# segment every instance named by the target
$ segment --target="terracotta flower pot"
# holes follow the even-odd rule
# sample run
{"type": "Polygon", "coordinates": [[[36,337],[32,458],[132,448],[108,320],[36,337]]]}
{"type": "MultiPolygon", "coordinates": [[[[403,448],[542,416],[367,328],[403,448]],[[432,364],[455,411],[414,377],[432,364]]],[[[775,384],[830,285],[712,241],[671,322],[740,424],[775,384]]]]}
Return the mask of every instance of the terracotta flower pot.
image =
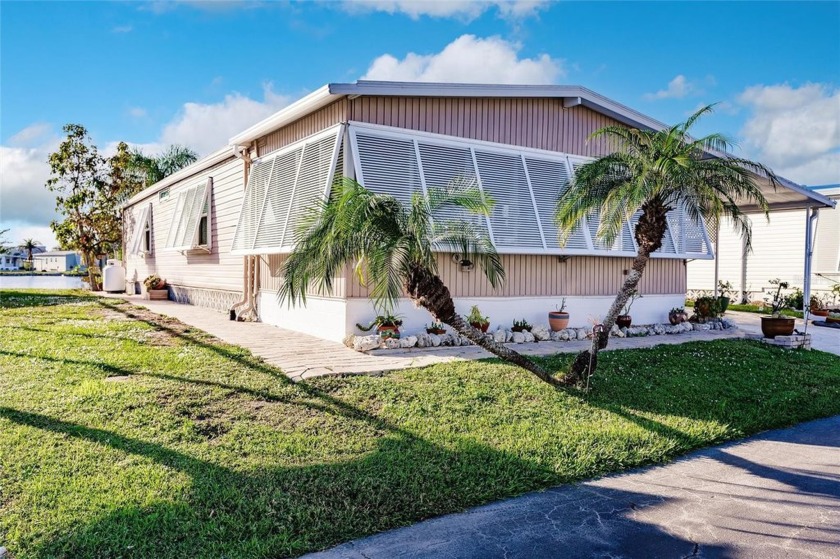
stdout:
{"type": "Polygon", "coordinates": [[[831,323],[840,323],[840,318],[838,318],[830,317],[826,316],[826,322],[831,323]]]}
{"type": "Polygon", "coordinates": [[[761,326],[763,335],[768,338],[774,338],[779,335],[788,336],[792,334],[795,327],[795,319],[787,317],[779,317],[765,316],[761,318],[761,326]]]}
{"type": "Polygon", "coordinates": [[[827,317],[830,310],[826,309],[818,308],[811,307],[810,312],[813,316],[823,317],[827,317]]]}
{"type": "Polygon", "coordinates": [[[676,325],[684,322],[688,319],[686,313],[669,313],[669,321],[671,325],[676,325]]]}
{"type": "Polygon", "coordinates": [[[550,311],[548,315],[549,324],[552,331],[557,332],[567,328],[568,326],[570,316],[568,312],[564,312],[550,311]]]}
{"type": "Polygon", "coordinates": [[[489,327],[489,322],[487,323],[470,322],[470,325],[475,328],[480,330],[481,332],[485,333],[488,331],[489,327]]]}
{"type": "Polygon", "coordinates": [[[630,315],[619,315],[616,319],[616,324],[621,328],[626,328],[630,327],[632,323],[632,319],[630,315]]]}
{"type": "Polygon", "coordinates": [[[426,331],[428,334],[441,335],[446,333],[446,329],[441,329],[427,328],[426,331]]]}

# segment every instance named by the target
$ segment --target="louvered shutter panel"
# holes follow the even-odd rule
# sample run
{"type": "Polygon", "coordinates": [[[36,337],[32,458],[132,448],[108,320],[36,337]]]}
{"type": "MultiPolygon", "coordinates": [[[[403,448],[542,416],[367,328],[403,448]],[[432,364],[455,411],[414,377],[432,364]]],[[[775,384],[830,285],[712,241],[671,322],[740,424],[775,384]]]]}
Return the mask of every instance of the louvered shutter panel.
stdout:
{"type": "MultiPolygon", "coordinates": [[[[554,218],[557,202],[560,196],[569,186],[570,178],[565,161],[558,161],[526,157],[526,167],[530,180],[548,249],[560,249],[559,234],[554,218]]],[[[577,226],[567,240],[565,248],[576,249],[587,249],[588,245],[581,226],[577,226]]]]}
{"type": "Polygon", "coordinates": [[[199,221],[205,205],[205,201],[206,185],[194,186],[192,199],[188,198],[189,206],[184,208],[185,212],[183,220],[184,226],[179,231],[180,235],[178,241],[178,246],[185,249],[193,248],[197,242],[197,232],[199,221]]]}
{"type": "MultiPolygon", "coordinates": [[[[418,145],[423,174],[427,190],[437,189],[446,190],[470,188],[479,188],[471,151],[467,148],[438,145],[420,141],[418,145]]],[[[488,236],[487,222],[485,216],[470,212],[458,206],[449,204],[436,209],[432,215],[435,225],[439,227],[450,227],[457,224],[466,223],[480,234],[488,236]]]]}
{"type": "Polygon", "coordinates": [[[406,204],[410,202],[413,193],[422,191],[417,160],[413,141],[379,136],[365,132],[358,132],[355,136],[355,144],[361,168],[361,181],[364,187],[377,194],[389,194],[406,204]]]}
{"type": "Polygon", "coordinates": [[[180,219],[187,199],[187,191],[181,191],[178,195],[172,216],[165,246],[165,248],[172,248],[176,246],[176,239],[180,223],[180,219]]]}
{"type": "Polygon", "coordinates": [[[274,158],[254,162],[251,167],[235,234],[231,250],[236,252],[252,250],[255,240],[258,219],[264,203],[267,185],[274,163],[274,158]]]}
{"type": "Polygon", "coordinates": [[[150,205],[146,205],[141,209],[137,218],[135,221],[134,228],[131,239],[131,244],[129,254],[138,255],[143,252],[142,241],[143,241],[145,228],[148,221],[148,217],[150,209],[150,205]]]}
{"type": "Polygon", "coordinates": [[[288,219],[282,244],[286,247],[292,247],[300,224],[305,214],[322,199],[327,190],[329,180],[331,173],[336,144],[336,133],[305,144],[303,151],[300,170],[297,179],[288,219]]]}
{"type": "Polygon", "coordinates": [[[483,190],[496,201],[490,217],[496,247],[542,250],[543,245],[535,211],[521,157],[495,152],[475,150],[475,155],[483,190]]]}
{"type": "Polygon", "coordinates": [[[269,179],[266,184],[267,192],[259,223],[259,229],[255,231],[256,239],[251,248],[276,248],[281,246],[289,212],[295,184],[295,179],[298,173],[303,148],[299,147],[293,151],[275,156],[273,163],[273,168],[269,179]]]}

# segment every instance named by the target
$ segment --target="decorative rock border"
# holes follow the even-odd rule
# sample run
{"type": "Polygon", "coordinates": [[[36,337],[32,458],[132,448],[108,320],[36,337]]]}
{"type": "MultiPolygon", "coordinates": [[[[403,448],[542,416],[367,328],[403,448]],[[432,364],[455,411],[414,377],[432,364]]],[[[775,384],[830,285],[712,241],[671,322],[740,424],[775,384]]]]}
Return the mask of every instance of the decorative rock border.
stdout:
{"type": "MultiPolygon", "coordinates": [[[[388,338],[383,339],[378,335],[348,336],[344,343],[355,350],[362,352],[378,349],[399,349],[447,346],[464,346],[473,345],[472,341],[463,336],[453,333],[438,335],[424,333],[405,335],[399,339],[388,338]]],[[[614,324],[609,336],[618,338],[663,335],[674,335],[694,331],[726,330],[737,327],[735,322],[726,318],[710,319],[704,323],[685,322],[676,325],[666,324],[641,325],[621,328],[614,324]]],[[[593,328],[569,328],[555,332],[550,331],[546,324],[534,326],[531,331],[515,332],[501,328],[484,335],[498,343],[560,342],[591,339],[593,328]]]]}

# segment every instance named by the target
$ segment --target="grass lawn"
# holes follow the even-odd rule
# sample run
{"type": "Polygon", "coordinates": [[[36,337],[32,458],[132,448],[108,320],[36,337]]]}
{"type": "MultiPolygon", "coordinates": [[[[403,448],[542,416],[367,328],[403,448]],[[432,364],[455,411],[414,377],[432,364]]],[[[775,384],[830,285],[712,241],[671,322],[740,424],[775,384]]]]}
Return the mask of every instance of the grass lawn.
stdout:
{"type": "MultiPolygon", "coordinates": [[[[746,341],[716,341],[605,353],[590,395],[555,390],[527,373],[495,361],[446,364],[389,374],[383,377],[324,378],[297,385],[241,348],[227,345],[182,324],[115,301],[72,292],[0,291],[0,544],[8,547],[16,559],[53,557],[234,558],[293,556],[368,534],[508,496],[644,464],[666,461],[691,449],[814,418],[840,414],[840,358],[825,353],[786,351],[746,341]]],[[[566,367],[571,354],[547,360],[555,368],[566,367]]]]}

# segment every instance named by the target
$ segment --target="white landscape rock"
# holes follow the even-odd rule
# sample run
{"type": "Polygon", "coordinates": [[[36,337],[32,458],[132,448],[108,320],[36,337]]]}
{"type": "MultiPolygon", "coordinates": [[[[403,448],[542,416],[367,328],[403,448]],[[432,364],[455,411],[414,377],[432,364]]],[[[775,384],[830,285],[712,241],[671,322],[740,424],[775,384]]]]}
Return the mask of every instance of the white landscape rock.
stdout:
{"type": "Polygon", "coordinates": [[[388,349],[396,349],[400,347],[400,339],[392,338],[386,338],[383,342],[385,348],[388,349]]]}
{"type": "Polygon", "coordinates": [[[507,340],[507,333],[506,331],[501,329],[497,329],[493,334],[493,338],[496,343],[505,343],[507,340]]]}
{"type": "Polygon", "coordinates": [[[524,343],[525,339],[524,333],[520,332],[513,332],[512,337],[512,342],[515,343],[524,343]]]}
{"type": "Polygon", "coordinates": [[[573,341],[577,339],[577,331],[574,329],[567,329],[563,331],[567,337],[563,338],[568,340],[573,341]]]}
{"type": "Polygon", "coordinates": [[[380,337],[377,335],[371,335],[367,336],[356,336],[353,342],[353,349],[362,352],[371,350],[380,347],[381,341],[380,337]]]}
{"type": "Polygon", "coordinates": [[[581,328],[577,329],[577,339],[581,340],[585,340],[587,337],[589,333],[586,328],[581,328]]]}
{"type": "Polygon", "coordinates": [[[430,341],[430,345],[433,347],[437,347],[441,345],[441,337],[435,334],[431,334],[429,335],[430,341]]]}
{"type": "Polygon", "coordinates": [[[532,332],[536,340],[541,341],[546,341],[551,339],[551,333],[548,328],[543,325],[538,325],[540,326],[533,328],[532,332]]]}
{"type": "Polygon", "coordinates": [[[527,343],[534,342],[536,338],[535,339],[535,335],[532,332],[528,331],[523,331],[522,333],[524,337],[524,342],[527,343]]]}
{"type": "Polygon", "coordinates": [[[431,345],[430,335],[426,333],[420,333],[417,337],[417,347],[421,348],[430,347],[431,345]]]}
{"type": "Polygon", "coordinates": [[[407,336],[402,338],[401,337],[399,344],[400,348],[410,348],[415,346],[417,342],[417,336],[407,336]]]}

